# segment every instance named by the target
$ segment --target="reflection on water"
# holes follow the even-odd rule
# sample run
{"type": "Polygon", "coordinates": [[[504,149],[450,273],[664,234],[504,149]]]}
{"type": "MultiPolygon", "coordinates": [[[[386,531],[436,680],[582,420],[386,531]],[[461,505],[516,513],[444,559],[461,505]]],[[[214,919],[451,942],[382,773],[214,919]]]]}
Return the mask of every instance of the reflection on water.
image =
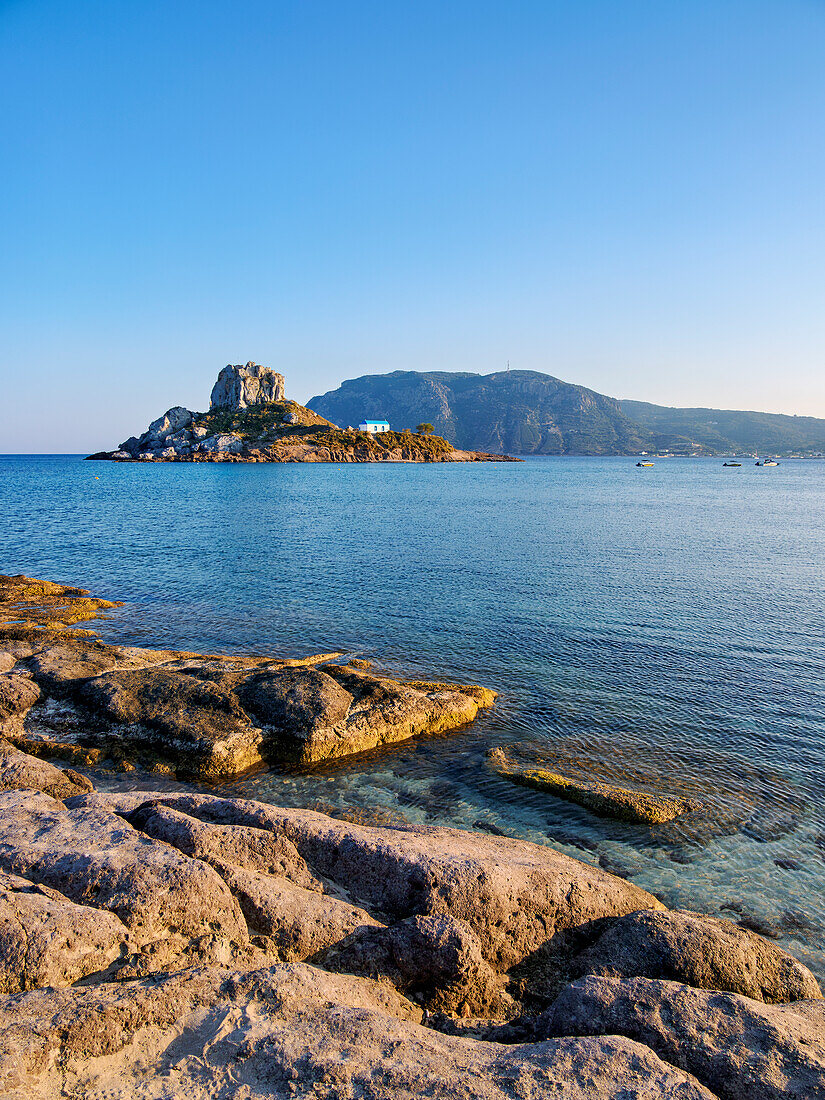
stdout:
{"type": "MultiPolygon", "coordinates": [[[[75,583],[128,603],[101,631],[110,639],[212,651],[236,650],[293,655],[340,649],[376,659],[388,671],[482,682],[502,693],[497,707],[465,731],[389,748],[308,771],[260,772],[224,787],[229,793],[391,822],[402,820],[483,828],[550,844],[621,874],[676,904],[742,919],[783,942],[825,976],[825,648],[822,641],[825,606],[825,463],[784,463],[777,469],[724,470],[716,459],[661,462],[643,473],[623,459],[534,459],[519,465],[405,467],[93,465],[70,459],[0,459],[1,572],[23,572],[75,583]],[[654,829],[612,821],[540,792],[513,785],[488,766],[487,753],[498,744],[526,764],[543,764],[572,775],[687,796],[701,804],[696,812],[654,829]]],[[[100,777],[113,785],[134,785],[141,780],[100,777]]]]}

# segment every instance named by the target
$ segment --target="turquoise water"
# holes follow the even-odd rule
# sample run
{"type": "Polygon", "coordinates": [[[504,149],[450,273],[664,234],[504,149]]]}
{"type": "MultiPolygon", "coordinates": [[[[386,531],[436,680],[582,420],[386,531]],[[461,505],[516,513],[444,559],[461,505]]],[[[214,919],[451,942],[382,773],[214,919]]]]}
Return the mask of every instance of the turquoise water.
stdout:
{"type": "MultiPolygon", "coordinates": [[[[785,462],[776,469],[722,469],[721,460],[666,460],[641,470],[629,459],[535,458],[520,464],[386,466],[125,464],[85,463],[75,457],[0,457],[0,572],[23,572],[82,586],[127,603],[100,631],[111,640],[205,650],[300,655],[339,649],[373,659],[387,670],[484,683],[502,693],[496,708],[465,731],[390,748],[311,771],[257,773],[224,788],[249,797],[339,810],[380,812],[381,818],[492,829],[556,846],[652,889],[667,902],[744,920],[778,939],[825,976],[825,584],[825,462],[785,462]],[[698,799],[701,809],[671,825],[649,828],[608,821],[547,795],[514,786],[491,769],[486,753],[500,744],[519,760],[698,799]]],[[[103,784],[127,786],[143,781],[101,776],[103,784]]]]}

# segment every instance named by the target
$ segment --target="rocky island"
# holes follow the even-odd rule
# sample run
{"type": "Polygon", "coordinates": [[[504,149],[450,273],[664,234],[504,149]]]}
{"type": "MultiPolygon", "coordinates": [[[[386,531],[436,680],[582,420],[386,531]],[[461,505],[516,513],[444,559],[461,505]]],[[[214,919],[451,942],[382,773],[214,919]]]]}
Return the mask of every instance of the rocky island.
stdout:
{"type": "Polygon", "coordinates": [[[666,906],[634,884],[544,846],[470,830],[369,824],[170,785],[170,759],[192,776],[226,775],[255,755],[310,759],[388,735],[396,719],[402,736],[467,720],[493,697],[486,689],[379,678],[331,653],[299,662],[224,657],[106,645],[78,623],[103,615],[115,605],[75,589],[19,576],[0,580],[0,1094],[12,1100],[35,1098],[293,1098],[396,1100],[814,1100],[825,1097],[825,1005],[813,974],[780,948],[738,924],[666,906]],[[104,757],[165,775],[165,790],[98,791],[84,770],[104,757]]]}
{"type": "Polygon", "coordinates": [[[285,397],[285,376],[267,367],[250,362],[245,365],[228,365],[221,371],[211,393],[210,410],[201,414],[177,405],[152,422],[142,435],[128,438],[116,450],[88,455],[89,460],[139,461],[232,462],[443,462],[518,461],[508,456],[456,449],[440,436],[419,434],[411,431],[389,431],[374,435],[351,428],[342,429],[313,411],[285,397]]]}

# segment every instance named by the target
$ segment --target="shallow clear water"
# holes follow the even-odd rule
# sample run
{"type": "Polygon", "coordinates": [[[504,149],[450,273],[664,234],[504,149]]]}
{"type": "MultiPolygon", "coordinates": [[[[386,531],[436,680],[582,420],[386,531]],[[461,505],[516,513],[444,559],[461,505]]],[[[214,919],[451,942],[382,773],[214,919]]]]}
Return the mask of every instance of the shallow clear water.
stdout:
{"type": "MultiPolygon", "coordinates": [[[[307,772],[260,772],[221,789],[273,802],[379,812],[382,819],[486,827],[549,844],[626,876],[673,904],[744,919],[774,935],[825,977],[825,586],[825,462],[785,462],[778,468],[722,469],[721,460],[666,460],[641,470],[629,459],[539,458],[517,464],[383,466],[126,464],[85,463],[74,457],[0,457],[0,572],[23,572],[86,587],[127,604],[99,629],[106,638],[141,644],[294,656],[341,649],[374,659],[391,671],[480,682],[501,692],[498,706],[466,731],[393,747],[307,772]],[[655,829],[612,822],[542,793],[514,786],[491,769],[486,753],[498,744],[523,761],[542,761],[571,773],[692,795],[703,807],[684,819],[655,829]]],[[[134,785],[135,779],[102,778],[102,783],[134,785]]]]}

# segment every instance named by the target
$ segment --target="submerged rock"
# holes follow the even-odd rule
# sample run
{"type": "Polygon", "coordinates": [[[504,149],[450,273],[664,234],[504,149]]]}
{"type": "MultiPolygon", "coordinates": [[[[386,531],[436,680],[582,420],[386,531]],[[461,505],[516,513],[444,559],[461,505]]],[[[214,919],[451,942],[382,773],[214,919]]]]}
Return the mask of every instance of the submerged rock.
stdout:
{"type": "Polygon", "coordinates": [[[632,790],[600,782],[587,782],[567,777],[545,769],[518,769],[510,765],[501,750],[494,750],[490,755],[492,762],[502,776],[522,785],[545,791],[578,804],[600,815],[643,824],[661,824],[696,809],[696,803],[686,799],[652,794],[648,792],[632,790]]]}

